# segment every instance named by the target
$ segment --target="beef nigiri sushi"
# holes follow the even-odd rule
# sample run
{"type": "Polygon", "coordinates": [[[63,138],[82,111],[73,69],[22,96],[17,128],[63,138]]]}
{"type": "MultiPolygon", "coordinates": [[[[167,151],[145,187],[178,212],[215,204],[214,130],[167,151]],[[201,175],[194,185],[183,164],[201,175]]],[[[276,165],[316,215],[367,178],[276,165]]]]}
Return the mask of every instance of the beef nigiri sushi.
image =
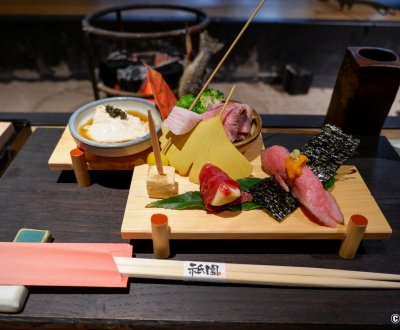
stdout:
{"type": "Polygon", "coordinates": [[[321,224],[331,227],[336,227],[336,225],[344,222],[343,216],[337,203],[333,195],[324,189],[321,182],[318,178],[305,163],[303,157],[303,162],[294,166],[298,174],[292,173],[291,164],[289,163],[299,161],[300,154],[293,155],[285,148],[281,146],[272,146],[261,152],[261,161],[263,170],[274,177],[279,183],[283,189],[290,192],[321,224]]]}

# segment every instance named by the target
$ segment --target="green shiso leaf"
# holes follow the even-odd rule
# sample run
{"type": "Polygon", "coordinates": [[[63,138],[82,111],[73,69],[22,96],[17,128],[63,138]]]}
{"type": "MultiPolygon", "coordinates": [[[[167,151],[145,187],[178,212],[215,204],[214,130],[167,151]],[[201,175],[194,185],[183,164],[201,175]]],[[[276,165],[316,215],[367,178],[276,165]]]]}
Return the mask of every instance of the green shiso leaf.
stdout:
{"type": "Polygon", "coordinates": [[[252,186],[257,183],[263,180],[264,179],[259,178],[251,177],[250,178],[246,178],[238,179],[237,181],[239,184],[242,191],[244,191],[248,192],[251,187],[252,186]]]}
{"type": "MultiPolygon", "coordinates": [[[[199,191],[191,191],[183,194],[159,200],[157,200],[146,205],[147,208],[163,208],[176,210],[193,209],[201,209],[205,210],[205,206],[201,195],[199,191]]],[[[256,209],[261,207],[253,202],[245,202],[245,203],[234,205],[227,205],[225,209],[231,211],[246,211],[256,209]]],[[[262,180],[263,179],[257,178],[246,178],[237,180],[240,186],[242,191],[248,191],[251,186],[262,180]]]]}
{"type": "Polygon", "coordinates": [[[150,203],[145,206],[148,208],[163,208],[176,210],[193,209],[205,209],[204,203],[202,199],[201,195],[199,191],[190,191],[192,192],[187,192],[183,194],[155,201],[150,203]]]}
{"type": "Polygon", "coordinates": [[[235,212],[240,211],[248,211],[261,208],[261,206],[253,202],[245,202],[240,204],[234,205],[227,205],[225,209],[231,211],[235,212]]]}

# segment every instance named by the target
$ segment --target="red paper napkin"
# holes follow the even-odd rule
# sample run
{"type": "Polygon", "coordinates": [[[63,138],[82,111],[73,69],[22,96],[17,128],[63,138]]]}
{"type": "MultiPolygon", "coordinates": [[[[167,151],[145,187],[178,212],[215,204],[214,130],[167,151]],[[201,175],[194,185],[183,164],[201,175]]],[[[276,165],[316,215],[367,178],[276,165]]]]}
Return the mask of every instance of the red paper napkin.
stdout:
{"type": "Polygon", "coordinates": [[[88,243],[60,243],[44,244],[30,243],[0,242],[0,285],[50,286],[104,287],[126,287],[128,278],[120,274],[112,256],[132,257],[132,246],[128,244],[88,243]]]}

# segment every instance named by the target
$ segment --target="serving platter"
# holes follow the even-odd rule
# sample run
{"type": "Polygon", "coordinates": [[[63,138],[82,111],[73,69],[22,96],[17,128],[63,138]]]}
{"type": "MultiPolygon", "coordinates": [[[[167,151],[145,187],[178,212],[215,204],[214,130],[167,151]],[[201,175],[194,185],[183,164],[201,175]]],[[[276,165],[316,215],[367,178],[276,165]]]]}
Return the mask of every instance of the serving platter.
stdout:
{"type": "MultiPolygon", "coordinates": [[[[155,213],[164,213],[169,217],[170,239],[343,239],[347,232],[347,224],[352,214],[361,214],[368,218],[368,225],[363,239],[389,239],[393,231],[356,168],[350,165],[342,166],[338,172],[338,179],[332,192],[337,200],[345,218],[345,224],[332,228],[325,227],[311,221],[300,207],[283,221],[279,223],[262,210],[257,210],[238,212],[230,212],[208,213],[203,210],[170,210],[159,208],[145,208],[147,204],[154,200],[147,197],[146,182],[148,166],[145,164],[148,151],[133,156],[113,158],[102,157],[85,154],[88,161],[88,170],[125,170],[134,169],[132,180],[121,228],[121,236],[125,239],[151,239],[151,233],[150,216],[155,213]]],[[[67,127],[63,133],[48,162],[49,168],[56,170],[72,170],[70,152],[76,145],[67,127]]],[[[257,177],[264,177],[268,176],[262,171],[259,154],[264,145],[260,136],[244,153],[253,166],[252,176],[257,177]]],[[[177,174],[175,178],[178,183],[180,194],[189,191],[198,190],[198,185],[189,182],[188,178],[177,174]]]]}
{"type": "MultiPolygon", "coordinates": [[[[152,214],[157,213],[167,214],[171,239],[344,239],[347,231],[347,224],[352,214],[363,214],[368,220],[368,225],[363,239],[388,239],[393,231],[367,187],[356,167],[349,165],[343,166],[339,169],[336,183],[332,191],[339,204],[345,219],[345,224],[332,228],[322,226],[310,220],[302,208],[298,209],[281,222],[278,222],[261,209],[248,211],[236,212],[227,211],[216,213],[209,213],[203,210],[173,210],[158,208],[146,208],[147,204],[155,200],[148,197],[146,187],[148,165],[140,165],[135,167],[121,229],[122,239],[151,239],[151,228],[150,219],[152,214]]],[[[262,147],[262,141],[260,137],[244,154],[253,164],[253,177],[266,177],[267,175],[262,171],[259,153],[262,147]]],[[[188,178],[176,175],[175,178],[179,186],[179,194],[189,191],[198,190],[198,185],[189,182],[188,178]]]]}

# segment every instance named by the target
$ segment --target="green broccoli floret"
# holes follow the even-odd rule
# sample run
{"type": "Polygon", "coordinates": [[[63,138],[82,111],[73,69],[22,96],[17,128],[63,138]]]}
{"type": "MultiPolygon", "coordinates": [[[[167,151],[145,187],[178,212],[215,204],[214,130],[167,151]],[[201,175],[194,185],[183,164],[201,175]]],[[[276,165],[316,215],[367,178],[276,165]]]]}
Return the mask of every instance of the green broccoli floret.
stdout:
{"type": "MultiPolygon", "coordinates": [[[[214,104],[221,103],[224,97],[224,94],[218,90],[211,88],[207,88],[202,94],[196,104],[192,110],[193,111],[200,114],[204,113],[206,110],[209,103],[214,104]]],[[[188,94],[179,98],[179,99],[176,105],[184,108],[189,109],[196,97],[192,94],[188,94]]]]}
{"type": "Polygon", "coordinates": [[[195,96],[192,94],[188,94],[179,98],[178,102],[175,104],[178,106],[187,109],[189,109],[191,105],[195,99],[195,96]]]}
{"type": "MultiPolygon", "coordinates": [[[[192,94],[188,94],[179,98],[178,103],[177,101],[176,105],[186,109],[189,109],[195,99],[195,96],[192,94]]],[[[199,113],[201,113],[205,111],[206,110],[202,111],[200,100],[199,102],[198,100],[192,111],[199,113]]]]}
{"type": "Polygon", "coordinates": [[[224,95],[221,91],[211,88],[207,88],[202,94],[199,100],[201,104],[200,110],[201,108],[201,113],[205,112],[209,104],[216,104],[221,103],[224,97],[224,95]]]}

